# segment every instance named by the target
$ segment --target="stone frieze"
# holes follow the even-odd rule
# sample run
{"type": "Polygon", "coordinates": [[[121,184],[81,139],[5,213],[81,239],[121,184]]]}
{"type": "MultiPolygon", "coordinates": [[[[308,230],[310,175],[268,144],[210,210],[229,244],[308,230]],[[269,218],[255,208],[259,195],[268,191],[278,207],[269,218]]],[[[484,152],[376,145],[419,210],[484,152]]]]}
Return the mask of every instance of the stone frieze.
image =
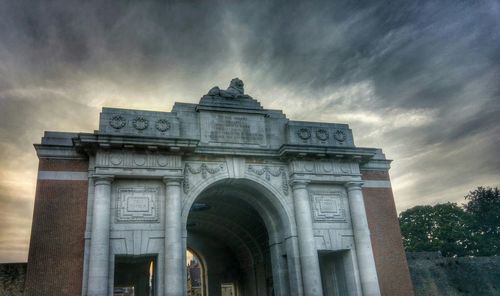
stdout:
{"type": "Polygon", "coordinates": [[[277,167],[265,165],[248,165],[248,172],[266,180],[268,182],[272,184],[271,178],[279,178],[281,183],[280,188],[284,195],[288,195],[289,191],[289,187],[288,182],[287,173],[285,168],[281,166],[275,166],[277,167]]]}
{"type": "Polygon", "coordinates": [[[191,179],[196,175],[200,175],[201,179],[205,179],[210,176],[221,172],[225,172],[225,167],[224,163],[217,163],[213,164],[209,163],[203,163],[199,164],[191,163],[186,163],[184,170],[183,189],[186,194],[190,191],[191,187],[191,179]]]}
{"type": "Polygon", "coordinates": [[[176,155],[167,155],[160,152],[145,151],[139,152],[131,150],[117,150],[113,151],[99,151],[96,156],[96,167],[125,168],[142,168],[165,169],[177,169],[181,168],[181,157],[176,155]]]}
{"type": "Polygon", "coordinates": [[[296,160],[291,162],[290,163],[290,168],[292,173],[312,174],[327,175],[355,175],[359,174],[359,168],[358,164],[350,162],[345,162],[330,160],[296,160]]]}

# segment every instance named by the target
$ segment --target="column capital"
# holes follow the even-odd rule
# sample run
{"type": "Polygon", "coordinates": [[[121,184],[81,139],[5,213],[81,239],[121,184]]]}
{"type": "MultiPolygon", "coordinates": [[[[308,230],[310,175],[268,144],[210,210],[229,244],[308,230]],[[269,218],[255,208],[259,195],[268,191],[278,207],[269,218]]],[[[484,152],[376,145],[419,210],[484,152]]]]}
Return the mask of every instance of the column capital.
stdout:
{"type": "Polygon", "coordinates": [[[184,178],[181,176],[165,176],[163,177],[163,181],[166,185],[177,186],[175,185],[180,186],[181,183],[184,178]]]}
{"type": "Polygon", "coordinates": [[[96,174],[95,173],[92,177],[94,180],[94,184],[97,185],[110,185],[111,183],[114,179],[114,175],[96,174]]]}
{"type": "Polygon", "coordinates": [[[357,190],[361,190],[362,186],[364,183],[364,182],[360,180],[356,180],[354,181],[350,181],[345,183],[345,187],[346,187],[348,191],[357,190]]]}
{"type": "Polygon", "coordinates": [[[293,190],[298,189],[303,189],[307,187],[307,186],[310,182],[310,180],[304,179],[291,179],[289,183],[293,190]]]}

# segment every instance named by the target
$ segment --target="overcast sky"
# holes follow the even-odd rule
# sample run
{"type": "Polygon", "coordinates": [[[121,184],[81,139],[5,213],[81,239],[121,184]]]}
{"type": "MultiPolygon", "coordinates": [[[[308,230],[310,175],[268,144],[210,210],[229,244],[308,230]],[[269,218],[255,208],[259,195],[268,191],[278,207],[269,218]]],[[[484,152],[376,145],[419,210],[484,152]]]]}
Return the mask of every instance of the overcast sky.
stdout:
{"type": "Polygon", "coordinates": [[[170,111],[175,101],[195,103],[214,85],[226,88],[231,78],[238,77],[244,80],[246,92],[259,100],[265,108],[282,109],[289,119],[348,123],[353,130],[357,146],[380,147],[392,161],[391,177],[398,211],[420,204],[432,204],[450,201],[462,203],[464,194],[480,185],[500,186],[500,1],[365,1],[303,1],[294,5],[289,1],[181,1],[59,1],[0,1],[0,262],[25,261],[27,257],[36,179],[37,159],[32,144],[38,143],[45,130],[90,132],[98,128],[98,115],[102,106],[170,111]]]}

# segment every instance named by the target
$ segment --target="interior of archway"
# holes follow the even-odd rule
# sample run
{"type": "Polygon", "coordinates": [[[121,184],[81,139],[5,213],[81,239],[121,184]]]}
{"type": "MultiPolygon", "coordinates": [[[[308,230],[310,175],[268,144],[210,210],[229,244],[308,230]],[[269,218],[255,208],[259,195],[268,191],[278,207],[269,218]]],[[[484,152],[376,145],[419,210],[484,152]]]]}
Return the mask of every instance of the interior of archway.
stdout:
{"type": "Polygon", "coordinates": [[[206,267],[206,278],[205,282],[208,295],[239,295],[273,295],[273,283],[272,270],[269,249],[269,235],[261,214],[256,209],[254,201],[265,198],[256,190],[243,184],[233,183],[221,183],[206,190],[200,194],[191,208],[188,218],[187,225],[188,238],[187,243],[188,249],[194,250],[202,259],[206,267]]]}

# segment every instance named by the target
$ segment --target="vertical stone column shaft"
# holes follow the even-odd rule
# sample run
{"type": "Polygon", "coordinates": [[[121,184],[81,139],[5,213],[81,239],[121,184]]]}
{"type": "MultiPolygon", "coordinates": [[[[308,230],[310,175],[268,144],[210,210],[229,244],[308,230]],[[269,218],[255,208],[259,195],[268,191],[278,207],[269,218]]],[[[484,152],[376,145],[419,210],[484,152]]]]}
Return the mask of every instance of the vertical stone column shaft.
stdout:
{"type": "Polygon", "coordinates": [[[174,296],[184,295],[184,291],[186,288],[186,283],[184,282],[185,262],[183,262],[183,251],[184,253],[182,235],[181,206],[180,178],[169,177],[165,177],[164,181],[166,185],[165,218],[165,295],[174,296]]]}
{"type": "Polygon", "coordinates": [[[111,183],[113,179],[111,176],[94,176],[94,199],[93,203],[92,230],[90,245],[88,277],[88,296],[108,296],[109,259],[110,241],[109,242],[110,232],[111,192],[111,183]]]}
{"type": "MultiPolygon", "coordinates": [[[[185,228],[181,231],[183,231],[182,240],[182,256],[183,268],[184,268],[187,262],[186,252],[187,250],[187,232],[185,228]]],[[[185,287],[187,284],[187,269],[183,271],[183,281],[185,287]]],[[[183,296],[187,296],[187,289],[188,288],[184,289],[184,293],[183,296]]]]}
{"type": "Polygon", "coordinates": [[[295,180],[292,183],[294,203],[296,224],[299,244],[300,258],[304,290],[304,295],[308,296],[317,295],[323,295],[319,261],[313,233],[313,227],[310,204],[307,188],[307,181],[295,180]]]}
{"type": "Polygon", "coordinates": [[[380,291],[375,263],[373,253],[369,229],[363,197],[361,189],[362,182],[350,182],[346,184],[348,194],[349,204],[353,230],[360,278],[363,295],[370,296],[375,296],[380,295],[380,291]]]}

